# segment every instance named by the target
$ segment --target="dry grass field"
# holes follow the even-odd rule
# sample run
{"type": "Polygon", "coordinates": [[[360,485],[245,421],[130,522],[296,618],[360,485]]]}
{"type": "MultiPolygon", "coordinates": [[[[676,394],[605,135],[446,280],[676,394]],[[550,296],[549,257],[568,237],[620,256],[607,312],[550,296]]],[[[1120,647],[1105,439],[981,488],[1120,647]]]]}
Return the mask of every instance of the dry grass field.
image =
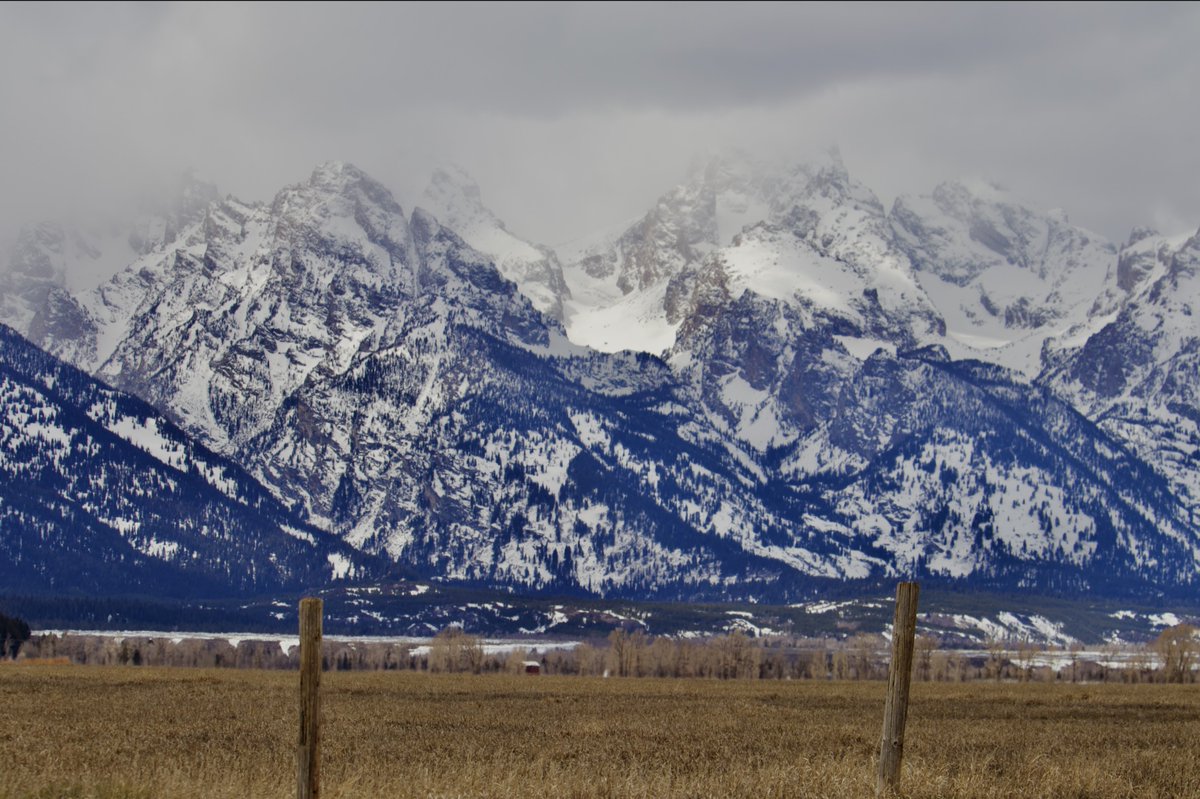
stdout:
{"type": "MultiPolygon", "coordinates": [[[[439,675],[377,672],[324,675],[324,797],[871,797],[884,689],[883,683],[743,682],[439,675]]],[[[48,666],[0,668],[0,798],[294,797],[293,743],[296,735],[297,673],[48,666]]],[[[914,684],[904,775],[905,794],[912,797],[1200,797],[1200,687],[1153,685],[971,685],[914,684]]]]}

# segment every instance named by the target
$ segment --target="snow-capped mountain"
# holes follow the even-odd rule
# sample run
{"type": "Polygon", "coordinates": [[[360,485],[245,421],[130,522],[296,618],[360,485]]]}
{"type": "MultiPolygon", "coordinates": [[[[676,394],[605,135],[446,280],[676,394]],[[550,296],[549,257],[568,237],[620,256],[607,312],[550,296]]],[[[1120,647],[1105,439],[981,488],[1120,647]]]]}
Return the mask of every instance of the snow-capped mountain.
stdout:
{"type": "Polygon", "coordinates": [[[658,353],[671,348],[690,317],[712,305],[715,290],[734,302],[747,291],[802,309],[804,315],[835,313],[869,326],[876,311],[895,316],[887,328],[905,340],[939,331],[940,322],[904,254],[897,249],[883,206],[870,190],[850,177],[836,150],[821,162],[782,167],[754,162],[743,156],[720,156],[693,170],[688,181],[664,195],[653,210],[614,240],[574,252],[565,273],[575,295],[593,298],[591,307],[572,306],[566,320],[572,340],[607,351],[626,347],[658,353]]]}
{"type": "Polygon", "coordinates": [[[1036,376],[1042,368],[1043,345],[1092,319],[1099,296],[1118,288],[1116,248],[1099,236],[1071,225],[1064,212],[1038,213],[1018,203],[1007,192],[989,183],[973,181],[939,185],[929,197],[898,197],[889,216],[898,246],[909,256],[923,288],[947,323],[947,344],[954,352],[973,355],[1036,376]]]}
{"type": "Polygon", "coordinates": [[[71,304],[71,295],[94,287],[121,271],[140,256],[171,244],[182,229],[198,220],[217,195],[216,187],[187,175],[180,179],[168,199],[147,200],[131,220],[96,222],[83,226],[47,221],[22,229],[8,252],[4,254],[4,268],[0,270],[0,315],[8,324],[37,338],[53,335],[52,328],[71,304]]]}
{"type": "Polygon", "coordinates": [[[1200,329],[1194,315],[1200,308],[1200,235],[1174,240],[1146,231],[1138,231],[1119,254],[1117,288],[1129,298],[1114,308],[1101,305],[1093,326],[1099,328],[1048,368],[1040,380],[1118,439],[1127,442],[1132,450],[1168,479],[1175,494],[1190,510],[1193,525],[1200,523],[1200,329]]]}
{"type": "Polygon", "coordinates": [[[6,592],[53,592],[61,594],[148,593],[170,596],[217,596],[319,587],[340,580],[382,575],[379,565],[308,523],[261,488],[242,468],[199,445],[144,402],[114,390],[32,346],[8,327],[0,325],[0,576],[6,592]]]}
{"type": "Polygon", "coordinates": [[[686,269],[697,266],[702,259],[741,230],[741,222],[754,217],[763,204],[746,163],[716,159],[704,166],[697,164],[686,182],[661,196],[655,207],[623,231],[597,236],[594,240],[578,242],[565,250],[566,278],[576,301],[567,304],[565,323],[573,341],[604,351],[628,349],[662,353],[672,345],[680,320],[679,298],[667,298],[668,282],[686,269]]]}
{"type": "Polygon", "coordinates": [[[799,484],[816,486],[844,525],[888,553],[886,560],[895,567],[948,575],[970,574],[980,581],[1008,572],[1020,587],[1113,587],[1139,573],[1148,585],[1171,585],[1190,581],[1200,559],[1200,539],[1187,508],[1165,480],[1127,448],[1044,389],[1032,389],[1010,370],[971,361],[950,361],[944,349],[928,348],[894,358],[874,355],[845,388],[835,411],[784,460],[781,470],[799,484]],[[1063,565],[1073,563],[1089,574],[1082,584],[1063,565]]]}
{"type": "MultiPolygon", "coordinates": [[[[423,575],[539,590],[664,597],[802,598],[822,580],[883,580],[902,575],[1006,590],[1192,592],[1200,567],[1194,498],[1179,489],[1197,448],[1184,427],[1177,474],[1147,460],[1153,454],[1089,400],[1088,361],[1104,362],[1103,324],[1186,326],[1193,250],[1141,243],[1122,255],[1056,216],[1037,215],[989,189],[942,187],[932,199],[899,201],[891,215],[833,154],[818,164],[776,169],[733,158],[710,162],[625,232],[563,259],[561,286],[555,254],[507,234],[463,175],[440,172],[428,194],[445,218],[418,209],[407,215],[387,189],[349,164],[328,163],[263,205],[216,199],[193,221],[95,290],[67,292],[33,310],[22,330],[38,344],[152,404],[204,444],[240,465],[294,513],[367,554],[379,553],[423,575]],[[1004,347],[972,346],[977,330],[1023,342],[1032,335],[1051,370],[1039,385],[1013,370],[1004,347]],[[1174,295],[1155,305],[1153,287],[1174,274],[1174,295]],[[665,355],[605,352],[637,344],[665,355]],[[1033,277],[1004,282],[1015,268],[1033,277]]],[[[1187,336],[1162,361],[1179,367],[1153,385],[1187,383],[1187,336]]]]}
{"type": "MultiPolygon", "coordinates": [[[[608,237],[568,258],[567,278],[579,299],[568,305],[567,329],[577,342],[658,351],[669,342],[671,363],[697,385],[709,413],[729,434],[761,451],[794,440],[815,420],[827,415],[841,384],[874,349],[938,344],[957,358],[976,359],[1014,369],[1030,380],[1039,377],[1096,421],[1108,407],[1062,375],[1064,369],[1134,371],[1170,361],[1191,336],[1185,310],[1166,311],[1167,320],[1141,314],[1142,327],[1119,337],[1110,326],[1120,315],[1127,327],[1182,244],[1139,229],[1120,252],[1098,235],[1072,225],[1062,211],[1035,212],[995,185],[976,180],[944,184],[927,196],[899,198],[887,215],[870,191],[850,178],[835,152],[813,165],[764,167],[743,157],[714,159],[661,199],[652,211],[620,235],[608,237]],[[1158,355],[1147,361],[1152,339],[1158,355]]],[[[1164,437],[1107,422],[1105,427],[1167,472],[1180,489],[1195,481],[1189,421],[1162,406],[1171,452],[1153,454],[1140,439],[1160,443],[1164,437]]],[[[1169,294],[1182,309],[1188,307],[1195,290],[1174,284],[1158,288],[1158,305],[1169,294]]],[[[1149,391],[1144,387],[1132,407],[1143,414],[1149,391]]],[[[1171,386],[1196,384],[1176,378],[1171,386]]]]}
{"type": "Polygon", "coordinates": [[[456,232],[468,245],[489,257],[503,276],[516,283],[537,309],[561,321],[563,317],[564,303],[572,297],[564,278],[562,268],[554,251],[544,246],[531,243],[510,233],[504,224],[483,204],[480,190],[475,180],[458,167],[447,166],[435,170],[421,201],[421,206],[430,212],[444,225],[456,232]]]}

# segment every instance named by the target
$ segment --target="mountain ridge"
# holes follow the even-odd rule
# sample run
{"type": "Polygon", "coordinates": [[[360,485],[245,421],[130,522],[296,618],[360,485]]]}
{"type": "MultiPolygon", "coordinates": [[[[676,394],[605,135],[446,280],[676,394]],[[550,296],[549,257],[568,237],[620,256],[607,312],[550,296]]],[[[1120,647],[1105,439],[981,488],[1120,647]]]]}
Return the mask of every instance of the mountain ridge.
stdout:
{"type": "MultiPolygon", "coordinates": [[[[388,190],[349,164],[327,163],[265,205],[213,200],[198,219],[90,294],[62,292],[26,317],[6,309],[43,346],[148,401],[214,450],[238,463],[314,527],[420,575],[531,591],[568,590],[627,597],[797,599],[825,579],[875,581],[907,576],[1000,590],[1188,592],[1197,580],[1200,555],[1195,517],[1194,383],[1186,371],[1195,346],[1185,333],[1194,262],[1191,245],[1162,244],[1142,267],[1150,235],[1117,251],[1070,226],[1063,215],[1038,215],[980,189],[966,199],[948,188],[935,218],[898,199],[906,235],[937,226],[946,245],[919,247],[897,234],[895,216],[832,155],[823,164],[741,175],[742,165],[710,164],[610,246],[573,264],[560,264],[549,249],[528,245],[533,261],[505,261],[515,239],[483,205],[473,180],[443,172],[437,201],[471,227],[481,247],[503,230],[505,252],[492,256],[420,207],[406,215],[388,190]],[[1107,355],[1091,325],[1143,325],[1141,312],[1181,330],[1162,364],[1118,392],[1131,404],[1140,386],[1172,386],[1158,419],[1178,434],[1158,439],[1086,404],[1071,379],[1107,355]],[[1019,289],[1002,309],[983,288],[967,310],[1025,350],[966,346],[924,285],[929,277],[968,290],[995,270],[1024,269],[1053,287],[1058,268],[1105,275],[1086,302],[1074,293],[1039,317],[1053,296],[1019,289]],[[626,322],[624,334],[671,342],[662,355],[595,351],[570,340],[581,302],[580,271],[617,303],[635,298],[647,317],[626,322]],[[1049,367],[1032,383],[1027,372],[1034,349],[1049,367]],[[974,260],[946,260],[962,249],[974,260]]],[[[1162,345],[1129,334],[1126,361],[1162,345]]]]}

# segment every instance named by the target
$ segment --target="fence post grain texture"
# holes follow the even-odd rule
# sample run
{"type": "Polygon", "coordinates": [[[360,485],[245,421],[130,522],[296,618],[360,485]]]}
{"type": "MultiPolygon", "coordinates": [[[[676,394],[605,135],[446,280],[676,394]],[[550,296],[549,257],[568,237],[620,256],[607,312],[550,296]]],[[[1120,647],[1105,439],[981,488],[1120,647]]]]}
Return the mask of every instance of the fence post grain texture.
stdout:
{"type": "Polygon", "coordinates": [[[320,732],[320,692],[322,624],[323,601],[318,598],[303,598],[300,603],[300,728],[297,752],[298,799],[317,799],[320,794],[320,765],[319,754],[320,732]]]}
{"type": "Polygon", "coordinates": [[[892,646],[876,791],[879,796],[893,796],[899,789],[905,728],[910,688],[919,587],[916,582],[903,582],[898,585],[892,634],[892,646]]]}

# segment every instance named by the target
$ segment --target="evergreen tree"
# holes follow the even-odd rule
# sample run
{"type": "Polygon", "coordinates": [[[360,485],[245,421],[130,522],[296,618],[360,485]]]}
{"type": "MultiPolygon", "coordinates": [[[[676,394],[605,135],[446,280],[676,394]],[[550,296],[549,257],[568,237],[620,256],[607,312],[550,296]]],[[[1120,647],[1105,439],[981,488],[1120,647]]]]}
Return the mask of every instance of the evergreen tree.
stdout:
{"type": "Polygon", "coordinates": [[[0,658],[7,657],[16,659],[21,647],[31,636],[31,631],[29,625],[21,619],[0,614],[0,658]]]}

